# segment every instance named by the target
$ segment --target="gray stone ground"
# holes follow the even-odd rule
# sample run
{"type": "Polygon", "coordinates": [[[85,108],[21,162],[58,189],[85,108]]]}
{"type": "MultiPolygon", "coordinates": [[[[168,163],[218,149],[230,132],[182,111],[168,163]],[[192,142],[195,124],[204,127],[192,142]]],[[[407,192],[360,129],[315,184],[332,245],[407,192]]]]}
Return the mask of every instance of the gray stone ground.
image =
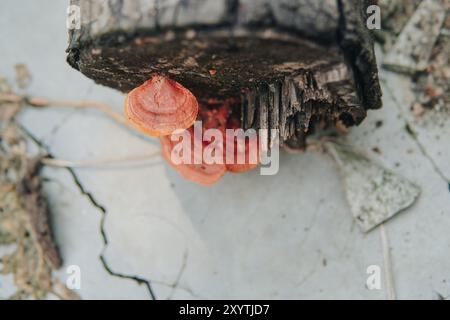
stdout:
{"type": "MultiPolygon", "coordinates": [[[[45,185],[52,206],[54,230],[65,263],[58,276],[65,280],[67,266],[79,265],[82,273],[82,286],[78,293],[85,299],[114,298],[150,299],[148,289],[134,280],[117,276],[138,277],[149,281],[158,299],[237,298],[275,298],[279,299],[322,298],[382,299],[387,296],[384,281],[380,290],[367,290],[367,266],[378,265],[383,269],[383,256],[379,229],[364,236],[353,222],[336,165],[328,155],[321,152],[311,152],[303,155],[282,154],[279,175],[269,177],[260,176],[257,171],[246,175],[228,176],[215,187],[204,189],[183,180],[159,159],[137,166],[75,170],[78,185],[66,169],[45,168],[44,175],[50,179],[45,185]],[[86,191],[93,195],[95,204],[86,195],[86,191]],[[99,258],[103,254],[107,267],[99,258]]],[[[362,126],[352,129],[346,140],[374,160],[419,185],[423,193],[415,205],[386,224],[391,250],[394,283],[398,298],[430,299],[450,296],[450,195],[448,183],[450,179],[450,150],[448,142],[450,123],[448,115],[428,113],[419,121],[409,115],[410,102],[409,79],[383,71],[384,107],[382,111],[372,111],[362,126]],[[406,122],[416,130],[418,138],[411,137],[405,129],[406,122]],[[378,129],[376,123],[380,120],[384,123],[378,129]],[[373,152],[375,146],[382,152],[373,152]]],[[[15,63],[26,63],[34,78],[28,94],[61,99],[92,99],[106,102],[121,112],[124,98],[121,94],[97,85],[65,64],[66,31],[65,27],[66,1],[1,0],[0,5],[0,74],[13,81],[15,63]]],[[[158,143],[128,131],[95,111],[59,109],[27,110],[20,118],[21,123],[46,145],[55,157],[66,159],[89,159],[146,154],[158,149],[158,143]]],[[[0,277],[0,297],[6,297],[14,288],[10,277],[0,277]]]]}

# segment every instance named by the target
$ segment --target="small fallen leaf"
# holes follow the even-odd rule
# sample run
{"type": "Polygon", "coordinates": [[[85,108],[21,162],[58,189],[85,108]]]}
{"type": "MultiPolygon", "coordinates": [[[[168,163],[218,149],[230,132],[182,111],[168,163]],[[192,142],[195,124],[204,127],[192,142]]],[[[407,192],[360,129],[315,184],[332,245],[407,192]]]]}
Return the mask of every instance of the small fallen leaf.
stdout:
{"type": "Polygon", "coordinates": [[[400,212],[412,206],[416,201],[420,194],[419,187],[394,173],[385,169],[352,150],[351,148],[334,143],[328,142],[326,147],[338,164],[345,182],[345,189],[349,205],[355,220],[363,232],[369,232],[377,226],[393,217],[400,212]]]}

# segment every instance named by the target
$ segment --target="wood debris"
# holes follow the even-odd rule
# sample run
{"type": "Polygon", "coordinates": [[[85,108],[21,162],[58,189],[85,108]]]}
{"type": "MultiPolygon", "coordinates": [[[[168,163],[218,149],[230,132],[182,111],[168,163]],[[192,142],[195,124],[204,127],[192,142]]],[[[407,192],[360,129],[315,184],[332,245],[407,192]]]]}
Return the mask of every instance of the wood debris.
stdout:
{"type": "MultiPolygon", "coordinates": [[[[425,72],[415,77],[415,81],[414,90],[416,94],[416,103],[421,104],[425,111],[431,110],[448,113],[450,110],[450,34],[442,33],[442,31],[433,49],[425,72]]],[[[443,30],[448,28],[450,31],[450,0],[447,7],[447,16],[444,22],[444,26],[443,30]]]]}
{"type": "Polygon", "coordinates": [[[408,73],[412,74],[426,70],[433,48],[440,33],[441,27],[444,21],[446,11],[442,0],[424,0],[419,6],[414,14],[398,37],[394,46],[388,53],[384,61],[384,67],[395,71],[408,73]]]}
{"type": "MultiPolygon", "coordinates": [[[[50,293],[62,299],[71,299],[77,296],[62,285],[52,275],[53,270],[60,268],[62,263],[52,237],[48,217],[49,210],[47,202],[42,190],[42,183],[39,173],[39,160],[27,154],[27,142],[13,119],[21,109],[22,104],[18,102],[0,102],[0,245],[11,245],[15,249],[10,253],[0,257],[0,274],[5,275],[12,273],[17,290],[9,299],[45,299],[50,293]]],[[[0,78],[0,94],[12,94],[10,86],[4,80],[0,78]]]]}

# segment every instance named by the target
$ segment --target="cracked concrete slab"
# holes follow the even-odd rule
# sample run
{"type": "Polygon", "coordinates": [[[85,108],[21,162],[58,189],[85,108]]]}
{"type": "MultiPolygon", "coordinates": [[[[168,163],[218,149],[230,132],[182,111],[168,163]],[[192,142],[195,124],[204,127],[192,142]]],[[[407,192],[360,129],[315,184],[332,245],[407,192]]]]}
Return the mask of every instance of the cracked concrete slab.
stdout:
{"type": "Polygon", "coordinates": [[[46,193],[53,196],[49,197],[52,213],[52,222],[54,226],[55,238],[59,246],[65,264],[58,273],[59,277],[65,282],[68,277],[67,268],[72,265],[79,266],[81,273],[81,288],[76,292],[86,299],[97,299],[102,297],[108,299],[126,298],[141,299],[148,299],[148,295],[144,286],[139,286],[135,282],[110,276],[104,269],[99,257],[104,247],[103,240],[99,234],[99,230],[102,216],[98,209],[94,207],[87,197],[82,194],[74,182],[70,173],[65,169],[46,168],[42,173],[47,179],[44,188],[46,193]],[[102,292],[102,296],[98,296],[97,292],[102,292]]]}
{"type": "Polygon", "coordinates": [[[381,79],[384,83],[386,88],[386,93],[392,97],[395,107],[398,108],[402,119],[409,128],[408,130],[411,138],[417,142],[425,156],[433,163],[439,175],[450,183],[450,148],[446,147],[445,142],[450,133],[450,115],[449,110],[427,110],[424,114],[416,118],[411,110],[411,107],[415,101],[415,95],[411,87],[411,82],[409,78],[399,74],[385,71],[381,79]]]}
{"type": "MultiPolygon", "coordinates": [[[[65,264],[59,275],[66,279],[65,267],[73,264],[82,266],[82,298],[150,298],[146,285],[120,275],[148,280],[157,299],[240,298],[265,299],[324,298],[384,299],[387,289],[371,290],[366,289],[367,268],[372,265],[383,266],[383,252],[379,232],[361,234],[352,220],[337,167],[329,155],[318,151],[302,155],[282,154],[279,175],[264,178],[256,172],[240,176],[228,175],[214,188],[203,188],[184,181],[157,158],[137,166],[74,169],[79,186],[66,169],[46,169],[44,174],[51,179],[45,185],[51,205],[55,233],[65,264]],[[109,274],[100,261],[101,254],[116,276],[109,274]],[[80,186],[95,199],[96,206],[80,191],[80,186]]],[[[370,112],[368,119],[360,127],[352,129],[346,140],[386,167],[410,180],[423,190],[417,203],[403,214],[395,217],[385,226],[390,240],[394,282],[398,297],[432,299],[437,293],[444,297],[450,296],[448,213],[450,194],[447,183],[436,172],[430,159],[448,176],[449,155],[444,139],[425,138],[433,129],[443,137],[450,128],[449,123],[434,129],[410,122],[428,153],[429,159],[405,128],[406,119],[400,111],[408,107],[406,81],[383,71],[384,87],[384,109],[370,112]]],[[[124,96],[95,84],[67,66],[64,52],[66,44],[65,17],[66,3],[47,0],[32,1],[3,0],[0,5],[0,48],[2,55],[0,74],[14,80],[14,64],[25,63],[34,77],[27,94],[64,99],[91,99],[106,102],[121,112],[124,96]],[[36,37],[30,38],[25,31],[32,18],[36,37]]],[[[147,154],[158,149],[157,141],[132,133],[94,111],[59,109],[26,110],[20,118],[21,123],[46,145],[55,157],[73,160],[147,154]]],[[[12,285],[0,278],[0,297],[12,285]]]]}
{"type": "MultiPolygon", "coordinates": [[[[447,258],[450,242],[448,231],[448,217],[450,205],[450,194],[447,183],[436,170],[431,160],[424,155],[416,140],[412,139],[405,127],[405,120],[402,116],[398,101],[405,101],[409,95],[409,91],[394,80],[393,82],[383,83],[384,101],[384,108],[376,112],[371,112],[368,119],[359,127],[352,130],[346,140],[356,147],[367,150],[367,155],[388,168],[410,180],[421,188],[421,196],[413,207],[403,214],[393,218],[387,226],[391,247],[396,288],[398,297],[402,299],[432,299],[436,291],[445,297],[450,297],[448,266],[450,262],[447,258]],[[395,95],[395,101],[393,96],[391,90],[395,95]]],[[[445,149],[445,144],[439,142],[440,148],[445,149]]],[[[437,142],[429,141],[426,146],[437,142]]],[[[386,77],[387,73],[383,72],[382,77],[386,77]]],[[[389,74],[396,78],[397,74],[389,74]]],[[[408,103],[404,102],[405,109],[408,103]]]]}
{"type": "MultiPolygon", "coordinates": [[[[371,258],[362,248],[356,254],[361,265],[357,266],[347,257],[346,246],[360,237],[348,216],[344,195],[339,192],[340,182],[331,160],[319,154],[303,156],[300,162],[297,156],[283,156],[281,173],[273,177],[262,177],[255,174],[228,177],[216,187],[205,189],[180,180],[176,175],[164,169],[172,186],[159,185],[160,194],[154,187],[147,197],[139,200],[142,206],[158,203],[152,201],[154,197],[171,197],[170,206],[166,201],[160,202],[157,209],[128,210],[128,219],[124,220],[121,213],[111,213],[106,223],[108,232],[115,241],[121,239],[120,243],[111,243],[107,253],[113,264],[142,275],[149,279],[162,280],[166,283],[174,283],[183,262],[183,253],[188,250],[188,262],[179,283],[179,292],[184,291],[184,297],[203,298],[282,298],[333,297],[337,292],[329,292],[322,280],[323,274],[338,275],[336,286],[346,286],[347,290],[340,293],[342,297],[358,297],[364,290],[365,264],[371,264],[371,258]],[[122,241],[137,233],[141,234],[142,241],[122,241]],[[325,202],[326,194],[336,194],[336,202],[325,202]],[[137,253],[125,260],[119,257],[129,252],[137,253]],[[345,285],[355,279],[353,286],[345,285]],[[328,261],[327,266],[322,265],[324,260],[328,261]]],[[[364,243],[374,252],[379,251],[377,235],[369,235],[370,240],[364,243]]],[[[170,295],[171,287],[160,288],[158,296],[165,299],[170,295]]],[[[365,297],[381,297],[382,293],[366,292],[365,297]]]]}

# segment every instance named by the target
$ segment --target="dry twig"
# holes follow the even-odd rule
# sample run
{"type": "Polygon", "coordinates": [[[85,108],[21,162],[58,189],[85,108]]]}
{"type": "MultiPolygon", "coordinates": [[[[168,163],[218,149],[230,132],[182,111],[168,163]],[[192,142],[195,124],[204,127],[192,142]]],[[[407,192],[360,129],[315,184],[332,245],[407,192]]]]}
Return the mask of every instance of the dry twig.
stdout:
{"type": "Polygon", "coordinates": [[[67,107],[81,109],[94,109],[102,111],[106,115],[115,121],[125,126],[130,128],[135,129],[124,117],[117,113],[108,105],[104,103],[96,101],[82,101],[60,100],[56,100],[48,99],[37,97],[28,97],[10,93],[8,94],[0,94],[0,103],[4,102],[15,103],[23,103],[35,107],[43,108],[44,107],[67,107]]]}
{"type": "Polygon", "coordinates": [[[88,160],[68,160],[49,158],[42,158],[41,163],[48,166],[70,168],[81,168],[102,166],[109,165],[111,166],[116,165],[123,165],[131,163],[138,162],[147,161],[161,154],[159,151],[152,153],[143,155],[131,156],[119,158],[111,158],[88,160]]]}

